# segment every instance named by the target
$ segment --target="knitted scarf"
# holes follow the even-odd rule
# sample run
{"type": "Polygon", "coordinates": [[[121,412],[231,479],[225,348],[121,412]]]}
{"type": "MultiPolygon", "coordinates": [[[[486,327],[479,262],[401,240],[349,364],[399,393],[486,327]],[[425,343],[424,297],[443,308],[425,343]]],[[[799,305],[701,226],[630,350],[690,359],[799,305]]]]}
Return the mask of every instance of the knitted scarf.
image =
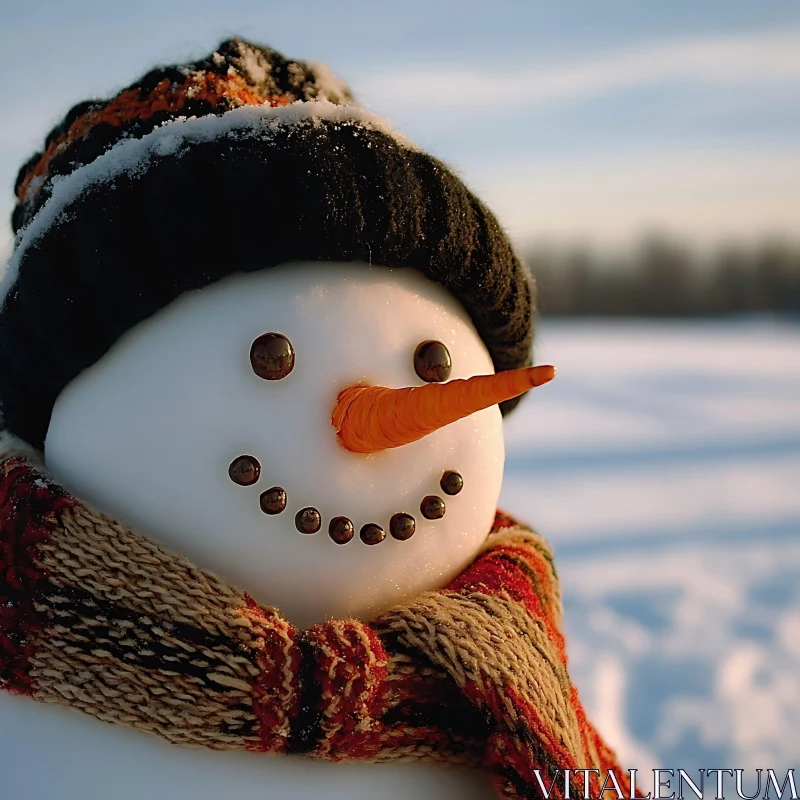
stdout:
{"type": "MultiPolygon", "coordinates": [[[[328,760],[357,759],[376,761],[413,758],[471,765],[491,770],[500,798],[541,797],[542,790],[535,769],[548,788],[557,770],[613,769],[623,784],[624,776],[611,752],[588,721],[567,674],[558,586],[550,549],[540,536],[499,513],[483,548],[473,564],[444,590],[423,594],[369,622],[341,618],[298,631],[276,609],[258,605],[251,597],[69,495],[26,459],[5,453],[0,468],[0,689],[76,709],[108,722],[128,726],[180,745],[271,753],[295,753],[328,760]]],[[[573,776],[570,796],[583,797],[583,773],[573,776]]],[[[564,772],[559,772],[551,797],[564,797],[564,772]]],[[[591,774],[591,796],[599,796],[598,778],[591,774]]]]}

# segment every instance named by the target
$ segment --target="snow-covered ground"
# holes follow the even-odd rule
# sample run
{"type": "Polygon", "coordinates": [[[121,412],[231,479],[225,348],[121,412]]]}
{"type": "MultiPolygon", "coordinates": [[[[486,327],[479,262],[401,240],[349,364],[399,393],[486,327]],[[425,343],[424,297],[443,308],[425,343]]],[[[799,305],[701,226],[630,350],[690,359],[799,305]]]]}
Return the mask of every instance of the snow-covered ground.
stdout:
{"type": "Polygon", "coordinates": [[[553,384],[534,391],[507,421],[507,469],[501,507],[537,527],[554,545],[565,607],[571,671],[592,716],[628,766],[700,768],[800,767],[800,324],[763,320],[716,322],[542,321],[537,343],[536,363],[555,363],[559,372],[553,384]]]}

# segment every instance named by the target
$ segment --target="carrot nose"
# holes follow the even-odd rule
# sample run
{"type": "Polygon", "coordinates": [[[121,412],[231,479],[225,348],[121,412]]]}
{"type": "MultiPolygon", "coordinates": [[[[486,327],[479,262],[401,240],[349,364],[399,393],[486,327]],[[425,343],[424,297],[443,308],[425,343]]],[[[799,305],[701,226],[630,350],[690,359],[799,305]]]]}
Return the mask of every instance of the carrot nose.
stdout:
{"type": "Polygon", "coordinates": [[[555,367],[549,365],[523,368],[442,383],[430,383],[423,386],[394,389],[379,386],[357,385],[346,388],[338,395],[332,416],[332,423],[344,448],[353,453],[373,453],[411,443],[449,424],[490,406],[517,397],[532,388],[549,382],[555,376],[555,367]]]}

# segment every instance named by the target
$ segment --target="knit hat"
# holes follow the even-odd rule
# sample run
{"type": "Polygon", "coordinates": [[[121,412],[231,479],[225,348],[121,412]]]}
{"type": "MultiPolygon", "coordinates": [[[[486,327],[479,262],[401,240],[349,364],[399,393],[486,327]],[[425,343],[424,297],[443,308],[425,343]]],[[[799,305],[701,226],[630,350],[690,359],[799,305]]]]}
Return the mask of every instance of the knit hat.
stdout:
{"type": "MultiPolygon", "coordinates": [[[[4,299],[0,319],[0,401],[5,427],[37,448],[42,448],[55,399],[74,377],[101,358],[121,335],[187,291],[199,289],[237,271],[250,272],[290,262],[367,262],[388,267],[414,267],[450,291],[465,307],[499,371],[531,364],[533,285],[495,218],[449,169],[392,130],[384,120],[353,104],[349,89],[323,65],[290,61],[269,49],[231,38],[206,59],[189,65],[159,67],[109,100],[78,103],[46,138],[44,150],[33,155],[18,173],[13,221],[16,240],[3,282],[4,299]]],[[[514,399],[502,405],[505,413],[517,403],[514,399]]]]}

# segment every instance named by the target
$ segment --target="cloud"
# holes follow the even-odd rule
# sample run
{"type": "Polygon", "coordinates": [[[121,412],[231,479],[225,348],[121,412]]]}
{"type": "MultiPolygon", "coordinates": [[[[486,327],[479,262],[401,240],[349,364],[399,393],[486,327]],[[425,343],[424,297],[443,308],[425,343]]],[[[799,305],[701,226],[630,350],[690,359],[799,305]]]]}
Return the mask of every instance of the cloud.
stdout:
{"type": "Polygon", "coordinates": [[[648,85],[679,82],[720,86],[794,82],[800,80],[800,29],[734,36],[720,36],[659,42],[636,48],[612,52],[583,61],[539,66],[527,69],[506,68],[493,74],[441,66],[369,75],[353,84],[361,98],[388,113],[398,110],[405,116],[414,111],[432,112],[440,119],[456,114],[474,114],[477,105],[483,112],[504,109],[511,113],[555,102],[575,101],[648,85]]]}
{"type": "Polygon", "coordinates": [[[589,240],[601,244],[626,244],[648,230],[659,230],[703,244],[730,239],[747,241],[773,234],[797,239],[800,204],[800,149],[791,148],[766,153],[750,150],[643,151],[552,161],[518,161],[486,164],[464,171],[467,182],[489,205],[516,241],[544,238],[559,241],[589,240]]]}

